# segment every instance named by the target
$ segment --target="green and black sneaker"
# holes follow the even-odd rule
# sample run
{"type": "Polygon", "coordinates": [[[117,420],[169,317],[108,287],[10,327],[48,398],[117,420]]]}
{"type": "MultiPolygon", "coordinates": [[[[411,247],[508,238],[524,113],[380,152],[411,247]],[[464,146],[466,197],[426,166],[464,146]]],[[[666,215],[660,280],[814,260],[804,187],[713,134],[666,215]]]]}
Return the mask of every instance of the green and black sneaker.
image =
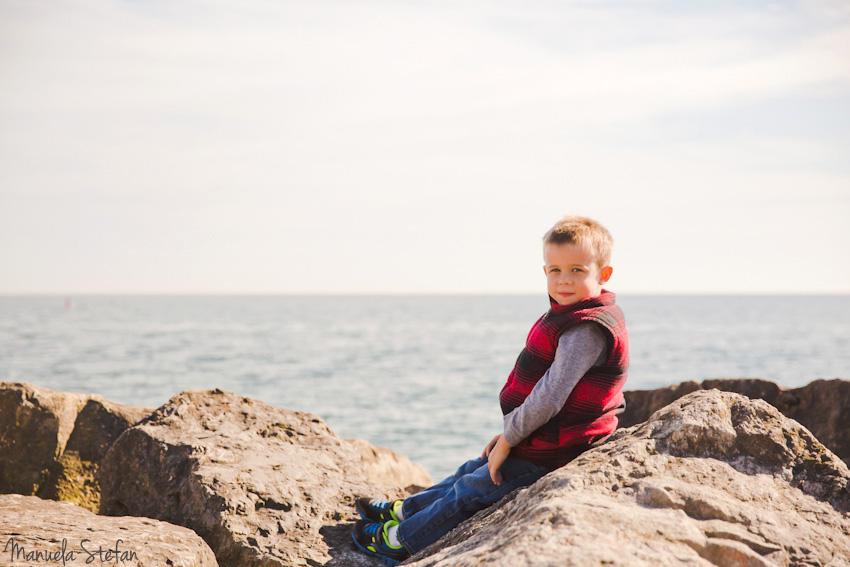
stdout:
{"type": "Polygon", "coordinates": [[[377,558],[387,565],[393,567],[409,557],[409,554],[403,546],[395,547],[390,546],[388,542],[387,529],[399,523],[395,519],[382,524],[363,519],[356,522],[351,534],[356,546],[366,553],[377,558]]]}
{"type": "Polygon", "coordinates": [[[382,524],[391,520],[398,522],[402,521],[398,516],[398,510],[401,506],[403,502],[402,500],[389,501],[385,500],[365,498],[358,498],[355,503],[356,510],[363,519],[382,524]]]}

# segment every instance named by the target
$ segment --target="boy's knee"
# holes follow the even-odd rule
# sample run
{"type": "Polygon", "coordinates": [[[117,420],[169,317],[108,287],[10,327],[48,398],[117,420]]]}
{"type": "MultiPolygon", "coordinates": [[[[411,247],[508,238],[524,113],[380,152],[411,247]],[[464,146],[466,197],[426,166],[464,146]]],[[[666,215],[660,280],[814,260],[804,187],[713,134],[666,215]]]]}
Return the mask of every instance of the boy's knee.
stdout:
{"type": "Polygon", "coordinates": [[[487,460],[482,458],[470,460],[463,464],[457,471],[454,476],[457,479],[472,473],[477,470],[482,466],[486,466],[487,460]]]}
{"type": "Polygon", "coordinates": [[[489,470],[485,463],[484,465],[464,476],[460,477],[453,487],[458,499],[475,498],[483,496],[499,489],[499,486],[494,483],[490,477],[489,470]]]}

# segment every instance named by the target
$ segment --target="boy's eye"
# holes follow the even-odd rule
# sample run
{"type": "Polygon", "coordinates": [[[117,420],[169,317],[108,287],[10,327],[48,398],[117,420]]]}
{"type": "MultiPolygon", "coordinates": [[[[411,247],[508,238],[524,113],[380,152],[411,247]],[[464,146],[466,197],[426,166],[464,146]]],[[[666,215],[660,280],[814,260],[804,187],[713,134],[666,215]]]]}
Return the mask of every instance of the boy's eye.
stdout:
{"type": "Polygon", "coordinates": [[[576,273],[580,273],[584,271],[583,270],[579,268],[573,268],[572,271],[576,273]]]}

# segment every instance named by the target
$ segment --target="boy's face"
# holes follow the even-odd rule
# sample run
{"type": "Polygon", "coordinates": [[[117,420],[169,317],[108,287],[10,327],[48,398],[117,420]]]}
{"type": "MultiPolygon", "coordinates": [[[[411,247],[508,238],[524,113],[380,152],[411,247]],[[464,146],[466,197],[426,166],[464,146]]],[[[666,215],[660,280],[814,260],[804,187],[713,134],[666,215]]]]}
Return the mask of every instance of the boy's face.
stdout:
{"type": "Polygon", "coordinates": [[[544,271],[547,277],[547,287],[549,295],[560,305],[570,305],[585,299],[598,296],[602,289],[603,284],[607,282],[612,272],[612,266],[598,267],[594,256],[589,250],[582,246],[573,244],[549,244],[544,245],[544,271]]]}

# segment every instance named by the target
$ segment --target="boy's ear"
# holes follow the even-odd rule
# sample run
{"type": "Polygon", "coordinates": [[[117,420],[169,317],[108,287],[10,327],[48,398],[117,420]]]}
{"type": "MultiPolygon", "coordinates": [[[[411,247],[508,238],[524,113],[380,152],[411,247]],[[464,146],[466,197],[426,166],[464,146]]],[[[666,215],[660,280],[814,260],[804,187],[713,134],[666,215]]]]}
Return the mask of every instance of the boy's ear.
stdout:
{"type": "Polygon", "coordinates": [[[600,284],[606,283],[610,278],[614,269],[610,266],[604,266],[600,272],[600,284]]]}

